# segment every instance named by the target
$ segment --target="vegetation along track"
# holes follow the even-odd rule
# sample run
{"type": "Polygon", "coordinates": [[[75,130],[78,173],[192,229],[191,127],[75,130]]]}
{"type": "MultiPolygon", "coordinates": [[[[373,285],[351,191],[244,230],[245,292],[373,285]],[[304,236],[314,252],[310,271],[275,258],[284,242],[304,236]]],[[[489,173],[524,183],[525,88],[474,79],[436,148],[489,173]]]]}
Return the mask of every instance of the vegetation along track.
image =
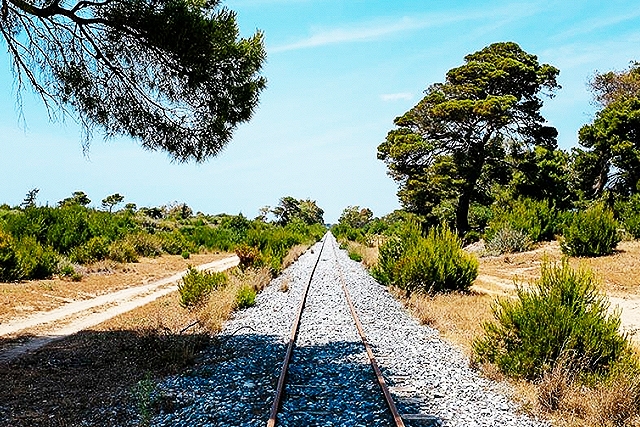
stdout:
{"type": "MultiPolygon", "coordinates": [[[[292,328],[267,427],[273,427],[278,424],[287,425],[316,425],[322,423],[322,418],[332,419],[346,415],[349,420],[359,419],[363,421],[389,424],[398,427],[404,427],[404,423],[398,411],[368,342],[347,288],[342,270],[337,260],[335,241],[327,234],[323,240],[321,248],[304,291],[292,328]],[[305,321],[328,327],[323,329],[331,335],[344,333],[343,341],[338,341],[329,345],[328,351],[318,354],[303,347],[299,350],[300,356],[296,358],[297,365],[292,370],[292,382],[289,386],[289,392],[285,395],[287,377],[289,373],[289,368],[311,285],[323,281],[319,284],[330,287],[334,295],[336,304],[330,307],[334,315],[329,317],[323,302],[315,305],[316,311],[308,315],[305,321]],[[371,396],[370,383],[357,384],[357,381],[367,380],[362,364],[351,372],[345,372],[344,368],[336,369],[340,365],[331,362],[336,359],[348,358],[353,350],[353,330],[354,326],[366,350],[366,354],[391,416],[392,424],[376,407],[379,403],[375,397],[371,396]],[[316,275],[317,267],[321,260],[326,261],[330,270],[332,261],[335,267],[333,271],[326,271],[324,276],[316,275]],[[349,389],[356,392],[345,395],[345,380],[355,383],[349,389]],[[350,324],[344,321],[346,307],[354,322],[350,324]],[[340,327],[334,329],[325,323],[339,320],[340,327]],[[344,296],[336,295],[338,281],[344,296]],[[285,408],[278,417],[282,403],[285,408]],[[331,248],[325,248],[328,239],[331,248]],[[354,407],[362,413],[353,413],[354,407]]],[[[315,338],[302,336],[299,340],[311,342],[315,338]]],[[[307,334],[313,336],[314,328],[307,329],[307,334]]]]}

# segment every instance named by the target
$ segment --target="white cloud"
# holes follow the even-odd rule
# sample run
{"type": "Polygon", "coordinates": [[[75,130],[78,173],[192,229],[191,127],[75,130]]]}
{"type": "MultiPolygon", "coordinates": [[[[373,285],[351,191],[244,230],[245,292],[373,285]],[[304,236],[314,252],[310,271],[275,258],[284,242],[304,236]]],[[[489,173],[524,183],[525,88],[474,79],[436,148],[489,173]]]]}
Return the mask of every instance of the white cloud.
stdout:
{"type": "Polygon", "coordinates": [[[380,95],[380,97],[383,101],[387,102],[401,100],[409,100],[413,99],[414,95],[412,93],[406,92],[401,92],[403,93],[384,94],[380,95]]]}
{"type": "Polygon", "coordinates": [[[362,23],[347,27],[317,30],[313,35],[292,43],[276,46],[268,50],[271,53],[289,51],[341,43],[376,40],[389,35],[409,31],[448,25],[460,22],[491,19],[503,22],[508,22],[537,13],[539,11],[536,6],[516,4],[509,7],[490,10],[476,10],[457,13],[423,15],[418,17],[404,17],[392,20],[379,20],[362,23]]]}

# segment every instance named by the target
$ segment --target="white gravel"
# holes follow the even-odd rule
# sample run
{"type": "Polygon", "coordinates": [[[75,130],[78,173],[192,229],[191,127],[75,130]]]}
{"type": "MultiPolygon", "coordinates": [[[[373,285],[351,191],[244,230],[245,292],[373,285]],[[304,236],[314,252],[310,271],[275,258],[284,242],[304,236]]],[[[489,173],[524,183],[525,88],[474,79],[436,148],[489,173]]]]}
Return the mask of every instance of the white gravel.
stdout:
{"type": "MultiPolygon", "coordinates": [[[[390,418],[350,316],[339,282],[339,271],[343,271],[351,294],[369,340],[402,414],[420,414],[422,419],[406,419],[406,426],[490,426],[533,427],[549,425],[518,413],[518,407],[506,397],[505,388],[481,377],[468,367],[469,362],[457,349],[439,338],[437,331],[419,324],[402,306],[357,263],[349,259],[345,252],[335,249],[335,239],[329,233],[308,297],[288,378],[288,387],[279,422],[283,426],[390,426],[390,418]]],[[[320,248],[319,242],[258,295],[256,306],[239,312],[227,323],[216,344],[207,352],[191,374],[167,379],[157,388],[156,396],[164,402],[165,411],[152,419],[151,426],[265,426],[267,421],[294,315],[320,248]],[[282,281],[289,282],[288,291],[281,291],[282,281]]]]}

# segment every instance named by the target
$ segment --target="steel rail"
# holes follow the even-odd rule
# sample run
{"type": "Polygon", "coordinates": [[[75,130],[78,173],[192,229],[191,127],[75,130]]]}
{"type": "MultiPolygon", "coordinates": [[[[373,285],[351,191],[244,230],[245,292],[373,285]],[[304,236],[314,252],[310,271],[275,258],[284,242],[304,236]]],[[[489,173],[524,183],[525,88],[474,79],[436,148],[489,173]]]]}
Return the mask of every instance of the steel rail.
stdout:
{"type": "Polygon", "coordinates": [[[286,377],[290,360],[292,355],[295,342],[299,327],[301,317],[305,306],[309,288],[323,251],[327,239],[328,233],[323,239],[321,248],[319,252],[318,257],[312,270],[311,274],[304,290],[297,314],[291,329],[289,341],[277,387],[268,422],[266,427],[275,427],[277,419],[277,415],[281,402],[285,387],[286,377]]]}
{"type": "Polygon", "coordinates": [[[384,395],[388,407],[394,419],[396,427],[406,427],[398,411],[385,380],[366,337],[365,333],[347,287],[342,268],[338,262],[338,258],[334,244],[332,242],[332,247],[334,252],[337,268],[342,288],[346,298],[349,308],[357,329],[367,353],[370,363],[373,369],[378,383],[384,395]]]}

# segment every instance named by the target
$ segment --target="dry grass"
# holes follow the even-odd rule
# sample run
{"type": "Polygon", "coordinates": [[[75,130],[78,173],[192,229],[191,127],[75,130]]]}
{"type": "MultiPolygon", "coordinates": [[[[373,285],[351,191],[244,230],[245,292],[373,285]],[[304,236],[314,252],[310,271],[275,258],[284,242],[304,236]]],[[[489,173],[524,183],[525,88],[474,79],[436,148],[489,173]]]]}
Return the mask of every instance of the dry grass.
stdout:
{"type": "MultiPolygon", "coordinates": [[[[482,332],[482,323],[492,319],[490,307],[493,297],[487,294],[471,292],[473,293],[458,293],[440,294],[432,296],[414,294],[408,299],[404,299],[405,303],[421,322],[439,330],[443,337],[452,342],[457,344],[470,356],[472,340],[482,332]]],[[[404,291],[397,290],[393,293],[398,297],[404,295],[404,291]]]]}
{"type": "Polygon", "coordinates": [[[282,269],[285,269],[291,265],[309,248],[309,245],[297,245],[292,247],[284,258],[282,264],[282,269]]]}
{"type": "Polygon", "coordinates": [[[370,247],[350,240],[347,244],[347,251],[350,253],[354,253],[360,256],[362,264],[367,268],[371,268],[377,263],[378,257],[378,246],[374,246],[370,247]]]}
{"type": "Polygon", "coordinates": [[[194,315],[179,305],[177,294],[173,293],[144,306],[114,318],[95,327],[51,344],[36,352],[0,366],[0,401],[4,402],[0,413],[0,424],[17,427],[48,426],[111,425],[127,425],[135,415],[128,408],[137,406],[131,391],[139,381],[149,378],[153,381],[166,375],[183,371],[189,367],[198,353],[209,341],[209,334],[196,327],[182,331],[195,320],[194,315]],[[111,411],[102,411],[106,407],[111,407],[111,411]]]}
{"type": "Polygon", "coordinates": [[[211,333],[216,333],[220,331],[224,323],[236,308],[236,297],[240,289],[248,285],[257,292],[261,291],[271,280],[270,270],[266,266],[258,269],[253,268],[242,271],[239,269],[235,269],[228,274],[229,282],[227,286],[222,289],[213,291],[208,297],[204,305],[194,311],[200,325],[211,333]]]}
{"type": "MultiPolygon", "coordinates": [[[[570,265],[574,268],[583,266],[593,270],[597,277],[601,278],[602,289],[610,293],[622,295],[630,293],[640,293],[640,241],[623,241],[618,244],[616,252],[608,256],[588,258],[569,258],[570,265]]],[[[477,285],[490,287],[485,278],[498,279],[499,283],[504,283],[507,289],[514,279],[524,283],[538,279],[540,272],[540,265],[545,258],[549,261],[558,261],[563,258],[558,241],[541,243],[535,250],[521,253],[501,255],[502,256],[480,258],[479,277],[477,285]]]]}

